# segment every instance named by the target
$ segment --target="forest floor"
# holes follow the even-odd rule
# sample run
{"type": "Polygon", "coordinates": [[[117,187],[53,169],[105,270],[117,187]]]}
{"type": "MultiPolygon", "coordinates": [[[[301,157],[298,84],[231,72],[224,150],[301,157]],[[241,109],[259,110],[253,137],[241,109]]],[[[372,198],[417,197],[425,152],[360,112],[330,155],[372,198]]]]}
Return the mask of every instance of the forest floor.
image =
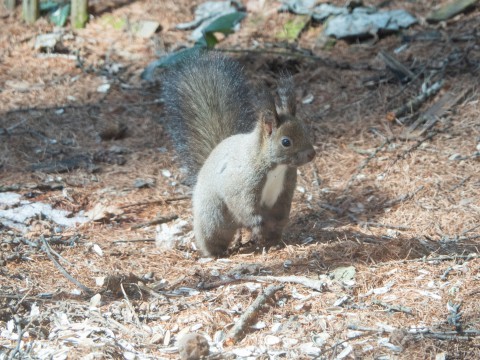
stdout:
{"type": "Polygon", "coordinates": [[[178,358],[177,339],[189,332],[197,332],[209,340],[211,353],[227,358],[410,359],[480,359],[480,88],[480,7],[435,25],[424,21],[433,6],[430,1],[388,1],[387,9],[405,8],[419,19],[419,23],[399,33],[355,41],[323,41],[321,23],[310,24],[295,42],[281,42],[276,34],[296,15],[277,12],[278,2],[249,0],[241,29],[216,45],[242,63],[249,77],[272,86],[279,73],[287,69],[295,78],[300,111],[311,130],[318,156],[312,163],[300,168],[290,221],[281,246],[264,250],[245,241],[225,259],[202,259],[192,243],[191,187],[184,185],[184,174],[164,128],[161,81],[146,82],[139,77],[146,66],[161,55],[190,44],[187,31],[174,30],[176,24],[192,20],[195,1],[91,1],[91,18],[84,30],[57,29],[43,17],[30,27],[21,21],[19,9],[13,14],[0,10],[0,358],[91,358],[178,358]],[[228,337],[231,327],[268,286],[281,284],[236,342],[228,337]],[[157,20],[162,28],[148,39],[135,36],[130,25],[139,20],[157,20]],[[43,52],[33,46],[38,35],[60,30],[62,39],[52,52],[43,52]],[[410,81],[404,81],[386,66],[380,51],[395,57],[414,74],[410,81]],[[175,249],[161,248],[161,239],[185,225],[175,249]],[[409,102],[434,83],[442,88],[413,108],[409,102]],[[42,209],[22,218],[25,208],[42,209]],[[159,225],[162,219],[175,216],[179,219],[159,225]],[[407,103],[405,114],[394,112],[407,103]]]}

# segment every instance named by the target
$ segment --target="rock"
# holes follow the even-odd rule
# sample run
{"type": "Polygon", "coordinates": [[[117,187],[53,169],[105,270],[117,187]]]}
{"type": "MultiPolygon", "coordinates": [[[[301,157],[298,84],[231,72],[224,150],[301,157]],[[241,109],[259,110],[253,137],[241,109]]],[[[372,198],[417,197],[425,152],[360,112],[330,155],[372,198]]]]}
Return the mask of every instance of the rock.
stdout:
{"type": "Polygon", "coordinates": [[[457,0],[455,1],[450,1],[440,7],[427,16],[427,21],[432,22],[437,22],[447,20],[451,18],[460,13],[464,12],[475,5],[478,0],[457,0]]]}
{"type": "Polygon", "coordinates": [[[325,25],[324,34],[328,36],[332,36],[338,39],[351,38],[356,38],[376,35],[380,30],[394,32],[403,28],[407,28],[417,22],[416,18],[404,10],[377,11],[366,8],[355,8],[352,13],[344,15],[340,15],[329,18],[325,25]]]}
{"type": "Polygon", "coordinates": [[[150,38],[156,32],[160,25],[157,21],[140,20],[138,23],[134,24],[133,30],[134,34],[140,37],[145,38],[150,38]]]}
{"type": "Polygon", "coordinates": [[[151,178],[144,179],[140,178],[136,178],[134,182],[134,187],[139,189],[142,188],[146,188],[153,187],[155,184],[155,180],[151,178]]]}
{"type": "Polygon", "coordinates": [[[460,154],[452,154],[449,158],[450,161],[455,161],[460,160],[462,159],[462,155],[460,154]]]}
{"type": "Polygon", "coordinates": [[[97,87],[96,91],[100,93],[107,93],[111,86],[109,83],[104,83],[97,87]]]}
{"type": "Polygon", "coordinates": [[[34,48],[36,50],[50,50],[54,49],[55,45],[61,40],[62,34],[60,33],[50,33],[46,34],[42,34],[37,36],[35,41],[34,48]]]}

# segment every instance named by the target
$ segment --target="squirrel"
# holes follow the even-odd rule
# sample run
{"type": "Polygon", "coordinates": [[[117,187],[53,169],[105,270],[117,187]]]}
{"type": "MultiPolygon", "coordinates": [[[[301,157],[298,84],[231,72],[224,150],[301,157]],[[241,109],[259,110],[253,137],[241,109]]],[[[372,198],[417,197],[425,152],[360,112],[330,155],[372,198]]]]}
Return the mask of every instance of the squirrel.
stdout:
{"type": "Polygon", "coordinates": [[[205,256],[219,257],[225,254],[238,229],[249,228],[254,236],[269,243],[280,242],[290,214],[292,198],[296,184],[297,168],[313,160],[316,154],[304,124],[296,115],[296,101],[292,77],[284,76],[279,80],[277,105],[269,89],[250,86],[238,62],[215,51],[202,51],[188,57],[165,75],[162,85],[167,121],[167,128],[195,183],[192,197],[193,209],[193,228],[196,244],[205,256]]]}

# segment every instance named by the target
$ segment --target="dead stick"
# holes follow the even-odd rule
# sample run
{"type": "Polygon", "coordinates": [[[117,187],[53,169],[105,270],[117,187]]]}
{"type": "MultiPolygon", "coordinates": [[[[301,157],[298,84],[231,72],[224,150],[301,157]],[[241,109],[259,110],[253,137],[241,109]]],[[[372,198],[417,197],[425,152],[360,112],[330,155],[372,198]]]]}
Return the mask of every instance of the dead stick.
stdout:
{"type": "Polygon", "coordinates": [[[145,239],[141,239],[123,240],[119,240],[113,241],[113,244],[120,243],[138,242],[155,242],[156,240],[152,238],[147,238],[145,239]]]}
{"type": "Polygon", "coordinates": [[[159,217],[158,217],[150,221],[132,226],[131,228],[132,230],[144,227],[156,225],[166,223],[174,220],[178,218],[178,215],[174,214],[173,214],[165,216],[159,217]]]}
{"type": "Polygon", "coordinates": [[[395,264],[400,264],[418,262],[444,261],[454,260],[461,259],[469,260],[473,259],[480,258],[480,255],[475,254],[472,254],[468,255],[462,255],[444,256],[429,258],[424,257],[416,259],[411,259],[401,260],[388,262],[378,263],[371,266],[375,267],[378,267],[395,264]]]}
{"type": "Polygon", "coordinates": [[[283,289],[284,285],[269,285],[263,292],[259,294],[255,300],[246,310],[239,319],[234,325],[227,335],[227,339],[231,339],[235,342],[237,342],[243,338],[246,330],[246,327],[255,319],[261,308],[267,301],[270,298],[278,291],[283,289]]]}
{"type": "Polygon", "coordinates": [[[124,296],[126,302],[132,314],[132,316],[138,329],[141,329],[144,334],[145,332],[142,327],[141,323],[138,316],[125,291],[123,285],[123,283],[120,283],[120,287],[124,296]]]}
{"type": "Polygon", "coordinates": [[[468,181],[469,181],[472,176],[471,175],[466,177],[462,180],[462,181],[455,185],[451,187],[449,191],[452,192],[458,188],[462,186],[468,181]]]}
{"type": "Polygon", "coordinates": [[[152,100],[154,101],[149,101],[126,103],[111,103],[77,104],[70,104],[58,105],[50,107],[32,107],[15,109],[7,111],[6,115],[17,113],[21,113],[33,111],[43,111],[41,112],[55,111],[61,109],[67,110],[68,109],[76,109],[99,108],[104,106],[108,106],[115,107],[115,106],[122,107],[130,107],[128,106],[137,107],[141,107],[151,105],[161,104],[162,101],[158,100],[152,100]]]}
{"type": "Polygon", "coordinates": [[[90,295],[94,293],[93,291],[81,283],[76,279],[69,274],[57,261],[53,256],[50,251],[50,248],[47,242],[43,236],[40,236],[40,238],[44,244],[43,248],[48,257],[66,278],[77,286],[85,292],[90,295]]]}
{"type": "Polygon", "coordinates": [[[405,201],[408,200],[418,193],[420,191],[424,189],[424,186],[422,185],[420,186],[412,192],[400,195],[400,196],[392,200],[388,201],[384,204],[383,205],[384,208],[388,208],[393,206],[397,204],[405,201]]]}
{"type": "Polygon", "coordinates": [[[387,303],[377,300],[373,300],[372,302],[373,304],[381,306],[385,308],[389,311],[402,312],[407,314],[412,315],[412,311],[410,308],[398,305],[391,305],[387,303]]]}
{"type": "Polygon", "coordinates": [[[412,113],[416,111],[427,99],[433,96],[442,88],[444,82],[442,78],[442,80],[436,82],[427,88],[423,91],[417,96],[409,101],[404,105],[397,109],[393,111],[395,118],[401,117],[410,112],[412,113]]]}
{"type": "Polygon", "coordinates": [[[365,159],[357,169],[348,182],[343,192],[345,194],[348,189],[349,189],[353,182],[358,176],[367,166],[372,159],[388,144],[389,144],[390,140],[386,138],[370,155],[367,159],[365,159]]]}
{"type": "Polygon", "coordinates": [[[317,356],[312,359],[324,359],[323,355],[333,350],[334,351],[336,351],[337,347],[342,344],[355,339],[367,336],[369,336],[372,334],[366,333],[364,334],[359,334],[349,338],[348,339],[339,341],[329,348],[325,349],[320,356],[317,356]]]}
{"type": "Polygon", "coordinates": [[[271,282],[292,283],[299,284],[311,289],[321,292],[325,289],[325,282],[301,276],[297,276],[291,275],[293,276],[282,276],[278,277],[274,276],[245,276],[241,278],[249,281],[267,281],[271,282]]]}
{"type": "Polygon", "coordinates": [[[189,199],[191,197],[189,196],[180,196],[176,197],[173,197],[165,199],[162,199],[150,201],[141,202],[130,204],[124,205],[119,208],[123,209],[131,207],[140,206],[150,205],[161,204],[169,203],[177,201],[189,199]]]}
{"type": "Polygon", "coordinates": [[[347,327],[347,329],[359,331],[371,332],[375,332],[380,333],[387,332],[387,330],[382,328],[373,328],[355,325],[356,324],[348,324],[347,327]]]}
{"type": "Polygon", "coordinates": [[[388,68],[396,75],[396,74],[401,73],[402,75],[410,80],[414,78],[415,74],[409,69],[405,66],[392,55],[391,55],[387,52],[383,50],[382,49],[379,53],[380,56],[385,63],[388,68]]]}
{"type": "Polygon", "coordinates": [[[348,216],[352,221],[356,223],[360,226],[371,227],[383,228],[401,230],[405,231],[410,229],[409,227],[398,225],[391,225],[372,222],[367,221],[363,221],[359,219],[354,215],[352,214],[348,214],[348,216]]]}

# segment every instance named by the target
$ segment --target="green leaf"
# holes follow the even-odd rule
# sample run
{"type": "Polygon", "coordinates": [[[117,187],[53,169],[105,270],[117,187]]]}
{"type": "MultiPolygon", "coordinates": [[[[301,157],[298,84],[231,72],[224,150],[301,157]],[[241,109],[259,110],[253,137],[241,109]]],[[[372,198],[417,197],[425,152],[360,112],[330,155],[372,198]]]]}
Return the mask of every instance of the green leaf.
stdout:
{"type": "Polygon", "coordinates": [[[221,33],[227,35],[233,33],[235,25],[245,18],[246,14],[245,12],[233,12],[228,14],[221,16],[216,19],[206,27],[203,31],[204,37],[198,41],[197,41],[196,45],[212,48],[219,42],[214,35],[214,33],[221,33]]]}
{"type": "Polygon", "coordinates": [[[310,16],[306,15],[301,15],[287,21],[284,25],[282,30],[278,33],[276,37],[281,40],[293,41],[297,39],[300,35],[304,28],[306,27],[310,20],[310,16]]]}
{"type": "Polygon", "coordinates": [[[246,12],[234,12],[227,14],[220,17],[215,20],[204,29],[204,33],[211,33],[220,32],[227,35],[233,32],[234,26],[242,20],[246,16],[246,12]]]}
{"type": "Polygon", "coordinates": [[[447,3],[431,13],[431,14],[427,16],[427,21],[432,22],[436,22],[443,21],[447,20],[460,13],[464,12],[475,5],[478,0],[456,0],[447,3]]]}
{"type": "Polygon", "coordinates": [[[55,11],[50,14],[50,20],[55,24],[58,26],[64,26],[67,21],[70,14],[71,5],[69,3],[58,7],[55,11]]]}
{"type": "Polygon", "coordinates": [[[41,14],[49,13],[56,10],[60,5],[58,2],[54,1],[47,1],[45,2],[40,2],[39,9],[41,14]]]}
{"type": "Polygon", "coordinates": [[[106,14],[101,17],[100,21],[104,26],[111,27],[116,30],[121,30],[125,28],[127,24],[126,18],[123,17],[123,18],[111,15],[112,14],[106,14]]]}

